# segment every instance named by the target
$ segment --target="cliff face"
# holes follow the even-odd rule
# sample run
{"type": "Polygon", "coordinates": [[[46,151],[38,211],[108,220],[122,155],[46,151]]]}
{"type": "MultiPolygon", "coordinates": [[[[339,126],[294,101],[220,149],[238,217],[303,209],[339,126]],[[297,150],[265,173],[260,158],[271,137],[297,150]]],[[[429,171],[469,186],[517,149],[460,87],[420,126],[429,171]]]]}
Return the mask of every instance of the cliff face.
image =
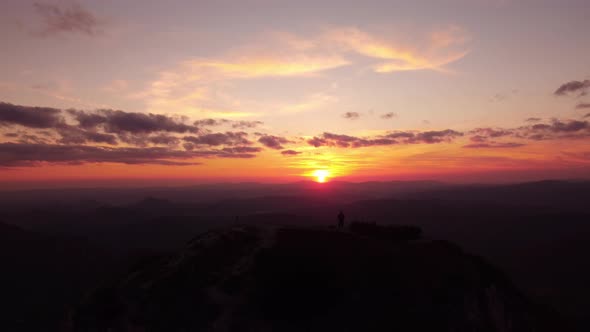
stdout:
{"type": "Polygon", "coordinates": [[[550,331],[563,330],[552,313],[537,306],[515,289],[503,274],[479,258],[466,254],[454,245],[440,241],[389,241],[349,232],[315,228],[264,228],[237,226],[226,230],[205,233],[189,242],[186,249],[171,257],[155,258],[137,265],[127,274],[93,292],[73,313],[70,327],[72,331],[455,331],[550,331]]]}

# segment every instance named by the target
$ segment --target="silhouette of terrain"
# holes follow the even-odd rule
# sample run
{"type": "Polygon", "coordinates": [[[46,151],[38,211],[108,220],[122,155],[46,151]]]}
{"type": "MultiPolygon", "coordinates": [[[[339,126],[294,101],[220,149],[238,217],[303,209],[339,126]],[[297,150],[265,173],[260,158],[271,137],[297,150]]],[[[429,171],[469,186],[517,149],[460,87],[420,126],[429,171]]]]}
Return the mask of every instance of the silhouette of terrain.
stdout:
{"type": "Polygon", "coordinates": [[[43,235],[38,233],[24,230],[12,225],[0,223],[0,261],[2,265],[0,276],[0,329],[4,331],[40,331],[49,329],[63,319],[68,308],[77,301],[86,289],[93,286],[100,280],[108,275],[106,271],[115,271],[118,260],[85,242],[67,238],[43,235]]]}
{"type": "Polygon", "coordinates": [[[284,227],[335,227],[340,209],[346,216],[346,224],[355,221],[414,226],[423,230],[423,241],[444,240],[457,244],[467,252],[480,256],[506,273],[509,279],[532,301],[555,309],[559,316],[572,323],[578,331],[588,331],[590,299],[590,262],[586,257],[590,249],[590,207],[590,181],[549,181],[504,185],[451,185],[435,182],[380,182],[360,183],[330,182],[323,184],[304,182],[278,185],[249,183],[211,185],[171,188],[128,188],[52,189],[17,191],[0,191],[0,235],[3,263],[0,304],[0,324],[3,330],[56,330],[66,313],[79,304],[83,296],[98,285],[107,283],[132,265],[144,264],[152,259],[177,254],[197,234],[213,229],[232,227],[237,222],[262,229],[284,227]]]}
{"type": "MultiPolygon", "coordinates": [[[[533,303],[518,291],[503,274],[481,259],[464,253],[457,247],[446,242],[434,241],[409,242],[398,236],[389,239],[370,235],[320,228],[235,226],[226,230],[208,232],[195,238],[180,252],[142,265],[96,291],[83,302],[73,315],[72,331],[81,331],[356,331],[554,331],[562,326],[555,313],[533,303]]],[[[373,235],[380,234],[377,228],[373,235]]]]}

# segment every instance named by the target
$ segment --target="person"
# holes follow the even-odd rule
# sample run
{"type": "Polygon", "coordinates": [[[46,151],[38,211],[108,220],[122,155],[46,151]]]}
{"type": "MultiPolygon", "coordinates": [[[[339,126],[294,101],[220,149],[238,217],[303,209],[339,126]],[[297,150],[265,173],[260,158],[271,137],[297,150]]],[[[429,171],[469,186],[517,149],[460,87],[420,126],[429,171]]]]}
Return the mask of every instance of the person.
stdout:
{"type": "Polygon", "coordinates": [[[340,211],[337,217],[338,217],[338,228],[343,228],[344,226],[344,221],[345,217],[341,209],[340,211]]]}

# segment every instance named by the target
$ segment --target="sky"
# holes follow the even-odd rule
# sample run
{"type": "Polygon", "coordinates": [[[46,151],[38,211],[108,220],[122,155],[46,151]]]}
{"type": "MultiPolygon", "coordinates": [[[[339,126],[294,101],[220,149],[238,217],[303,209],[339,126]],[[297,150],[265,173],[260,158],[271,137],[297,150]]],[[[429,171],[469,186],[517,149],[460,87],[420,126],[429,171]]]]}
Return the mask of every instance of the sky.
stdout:
{"type": "Polygon", "coordinates": [[[28,184],[122,183],[128,181],[148,184],[251,181],[282,182],[316,179],[318,174],[329,181],[420,180],[428,179],[452,182],[513,182],[543,179],[585,179],[590,177],[590,42],[590,1],[460,0],[418,1],[281,1],[277,0],[211,1],[141,1],[137,0],[53,1],[2,0],[0,10],[0,184],[18,186],[28,184]]]}

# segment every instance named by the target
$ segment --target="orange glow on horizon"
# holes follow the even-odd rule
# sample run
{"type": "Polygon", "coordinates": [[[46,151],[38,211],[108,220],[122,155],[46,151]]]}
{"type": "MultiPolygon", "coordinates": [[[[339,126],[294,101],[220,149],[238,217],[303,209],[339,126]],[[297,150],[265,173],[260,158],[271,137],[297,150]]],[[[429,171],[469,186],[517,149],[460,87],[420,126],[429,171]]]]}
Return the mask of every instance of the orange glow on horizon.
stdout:
{"type": "Polygon", "coordinates": [[[319,183],[323,183],[327,181],[325,180],[330,176],[330,172],[327,170],[316,170],[315,172],[314,170],[313,176],[315,176],[317,180],[315,180],[319,183]]]}

